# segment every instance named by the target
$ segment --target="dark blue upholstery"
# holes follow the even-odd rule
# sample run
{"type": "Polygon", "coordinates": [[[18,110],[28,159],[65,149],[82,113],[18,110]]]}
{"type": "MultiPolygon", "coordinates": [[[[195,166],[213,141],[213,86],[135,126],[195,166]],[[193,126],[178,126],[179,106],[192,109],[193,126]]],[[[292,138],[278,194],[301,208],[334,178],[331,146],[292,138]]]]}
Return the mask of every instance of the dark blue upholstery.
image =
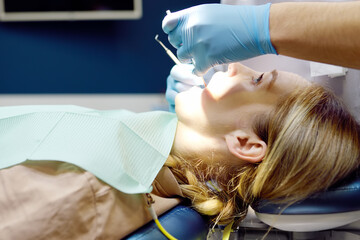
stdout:
{"type": "MultiPolygon", "coordinates": [[[[208,222],[206,218],[202,216],[190,207],[183,205],[179,205],[165,213],[159,217],[159,221],[166,230],[168,232],[176,238],[180,240],[201,240],[206,238],[208,231],[208,222]]],[[[160,231],[153,220],[151,222],[136,231],[129,236],[123,239],[130,240],[168,240],[160,231]]]]}
{"type": "MultiPolygon", "coordinates": [[[[274,214],[278,214],[282,211],[282,215],[301,215],[322,214],[343,213],[355,211],[360,211],[360,168],[345,179],[331,187],[326,191],[318,193],[302,201],[297,202],[285,209],[286,205],[276,204],[263,200],[260,200],[251,206],[257,213],[274,214]]],[[[184,239],[188,240],[199,239],[205,239],[208,231],[208,223],[207,219],[189,207],[184,205],[179,205],[159,217],[161,223],[167,231],[180,240],[184,239]]],[[[168,240],[159,230],[154,222],[152,221],[125,239],[130,240],[148,240],[152,239],[163,240],[168,240]]]]}
{"type": "Polygon", "coordinates": [[[262,200],[252,205],[253,209],[258,213],[275,214],[282,212],[282,215],[291,215],[322,214],[326,214],[360,211],[360,170],[357,170],[346,178],[333,186],[326,191],[318,193],[302,201],[297,202],[285,209],[286,205],[275,204],[262,200]]]}

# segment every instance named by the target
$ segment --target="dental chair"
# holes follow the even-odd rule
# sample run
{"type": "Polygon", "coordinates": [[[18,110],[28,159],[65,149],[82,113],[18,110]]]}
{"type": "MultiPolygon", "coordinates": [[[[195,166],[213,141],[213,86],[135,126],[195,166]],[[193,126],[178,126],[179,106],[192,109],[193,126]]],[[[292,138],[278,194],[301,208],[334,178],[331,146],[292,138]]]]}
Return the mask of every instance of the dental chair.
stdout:
{"type": "Polygon", "coordinates": [[[265,223],[276,228],[287,231],[308,232],[315,231],[319,231],[336,228],[352,223],[356,221],[360,220],[360,171],[358,170],[342,181],[328,189],[327,191],[318,193],[302,201],[293,204],[287,208],[283,205],[272,204],[266,201],[260,201],[252,206],[255,211],[258,218],[265,223]]]}
{"type": "MultiPolygon", "coordinates": [[[[272,238],[270,233],[268,239],[332,239],[351,240],[360,239],[360,169],[359,169],[337,184],[333,186],[326,191],[318,193],[302,201],[297,202],[286,208],[286,205],[274,204],[264,200],[260,200],[251,206],[254,212],[250,211],[247,218],[238,226],[235,232],[231,233],[230,239],[256,239],[253,234],[257,232],[260,240],[271,226],[277,234],[277,238],[272,238]]],[[[179,205],[161,216],[159,219],[163,224],[165,229],[180,240],[206,239],[208,228],[208,220],[186,205],[179,205]]],[[[125,239],[132,240],[168,239],[157,229],[155,224],[151,222],[125,239]]],[[[221,238],[223,228],[220,227],[218,233],[213,234],[209,239],[216,240],[221,238]]]]}
{"type": "MultiPolygon", "coordinates": [[[[206,238],[209,228],[209,222],[207,218],[201,215],[186,204],[181,204],[177,206],[158,217],[159,220],[166,231],[179,240],[193,240],[197,239],[201,240],[206,238]]],[[[168,238],[163,235],[158,228],[154,221],[152,221],[147,224],[139,229],[135,232],[123,239],[130,240],[167,240],[168,238]]]]}
{"type": "Polygon", "coordinates": [[[345,239],[360,239],[360,168],[343,180],[333,186],[326,191],[318,193],[302,201],[297,202],[288,207],[285,205],[275,204],[265,201],[259,201],[252,206],[258,219],[264,223],[277,229],[285,231],[296,232],[298,236],[302,236],[301,239],[311,239],[310,235],[315,237],[314,232],[328,231],[337,232],[337,237],[332,239],[344,239],[339,234],[345,236],[349,236],[345,239]]]}

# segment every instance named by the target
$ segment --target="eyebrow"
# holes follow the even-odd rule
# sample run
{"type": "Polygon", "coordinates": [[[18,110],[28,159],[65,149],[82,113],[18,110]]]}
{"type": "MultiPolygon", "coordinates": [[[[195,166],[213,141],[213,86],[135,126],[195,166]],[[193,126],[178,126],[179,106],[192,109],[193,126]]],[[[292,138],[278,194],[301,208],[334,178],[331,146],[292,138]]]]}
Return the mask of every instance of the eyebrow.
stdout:
{"type": "Polygon", "coordinates": [[[272,77],[272,79],[271,79],[269,84],[267,88],[268,89],[272,88],[272,87],[277,79],[278,75],[278,73],[276,69],[275,69],[271,71],[272,77]]]}

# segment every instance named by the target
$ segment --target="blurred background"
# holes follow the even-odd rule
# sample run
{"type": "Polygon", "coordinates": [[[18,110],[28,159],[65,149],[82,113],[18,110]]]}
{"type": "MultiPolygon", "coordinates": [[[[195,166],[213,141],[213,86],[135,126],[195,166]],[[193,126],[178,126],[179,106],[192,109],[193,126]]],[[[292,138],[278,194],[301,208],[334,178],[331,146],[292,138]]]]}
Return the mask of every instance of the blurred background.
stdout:
{"type": "MultiPolygon", "coordinates": [[[[161,23],[167,9],[174,12],[194,5],[219,1],[197,0],[152,0],[141,0],[142,10],[142,16],[138,19],[104,20],[74,20],[70,19],[58,21],[0,21],[0,105],[37,104],[74,104],[102,109],[125,108],[135,111],[142,111],[167,108],[164,97],[166,86],[166,79],[174,63],[154,39],[155,35],[159,33],[159,38],[175,53],[175,49],[170,46],[161,28],[161,23]]],[[[16,0],[20,3],[30,6],[31,1],[16,0]]]]}
{"type": "MultiPolygon", "coordinates": [[[[174,63],[155,40],[155,35],[159,33],[159,39],[176,54],[175,49],[168,43],[167,36],[161,29],[162,20],[166,14],[166,10],[173,12],[196,5],[208,3],[219,3],[219,0],[87,0],[0,0],[0,106],[31,104],[70,104],[99,109],[117,109],[124,108],[137,112],[168,109],[164,94],[166,89],[166,79],[174,63]],[[118,7],[130,10],[132,2],[141,9],[135,15],[113,12],[118,7]],[[41,21],[29,20],[28,13],[41,10],[41,21]],[[116,19],[109,20],[110,13],[114,13],[116,19]],[[59,9],[68,15],[57,14],[59,9]],[[90,14],[81,15],[90,10],[90,14]]],[[[296,73],[310,80],[330,87],[338,96],[342,97],[352,113],[360,122],[360,71],[310,62],[282,56],[266,55],[243,61],[244,64],[258,71],[270,71],[275,68],[296,73]]],[[[221,0],[226,4],[265,4],[269,0],[221,0]]],[[[285,0],[270,0],[274,3],[285,0]]],[[[334,1],[348,1],[346,0],[330,0],[334,1]]]]}

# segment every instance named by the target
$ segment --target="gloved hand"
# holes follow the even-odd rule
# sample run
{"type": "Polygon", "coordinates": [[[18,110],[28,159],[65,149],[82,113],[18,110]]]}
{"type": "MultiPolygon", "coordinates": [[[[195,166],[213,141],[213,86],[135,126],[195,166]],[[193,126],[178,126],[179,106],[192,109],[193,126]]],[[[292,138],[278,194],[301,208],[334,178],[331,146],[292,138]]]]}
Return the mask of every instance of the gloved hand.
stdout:
{"type": "Polygon", "coordinates": [[[171,112],[175,112],[175,98],[178,93],[189,89],[194,86],[198,86],[203,84],[203,82],[201,78],[193,74],[194,66],[190,64],[183,64],[179,65],[175,65],[171,70],[170,74],[167,79],[167,88],[165,96],[169,104],[169,111],[171,112]]]}
{"type": "Polygon", "coordinates": [[[254,57],[262,54],[277,53],[270,40],[269,25],[269,20],[270,2],[269,4],[256,6],[240,6],[216,4],[206,4],[197,6],[167,15],[162,22],[162,26],[165,33],[169,34],[169,41],[177,49],[177,54],[180,61],[185,62],[192,60],[195,65],[195,74],[202,75],[211,67],[219,64],[235,62],[254,57]]]}

